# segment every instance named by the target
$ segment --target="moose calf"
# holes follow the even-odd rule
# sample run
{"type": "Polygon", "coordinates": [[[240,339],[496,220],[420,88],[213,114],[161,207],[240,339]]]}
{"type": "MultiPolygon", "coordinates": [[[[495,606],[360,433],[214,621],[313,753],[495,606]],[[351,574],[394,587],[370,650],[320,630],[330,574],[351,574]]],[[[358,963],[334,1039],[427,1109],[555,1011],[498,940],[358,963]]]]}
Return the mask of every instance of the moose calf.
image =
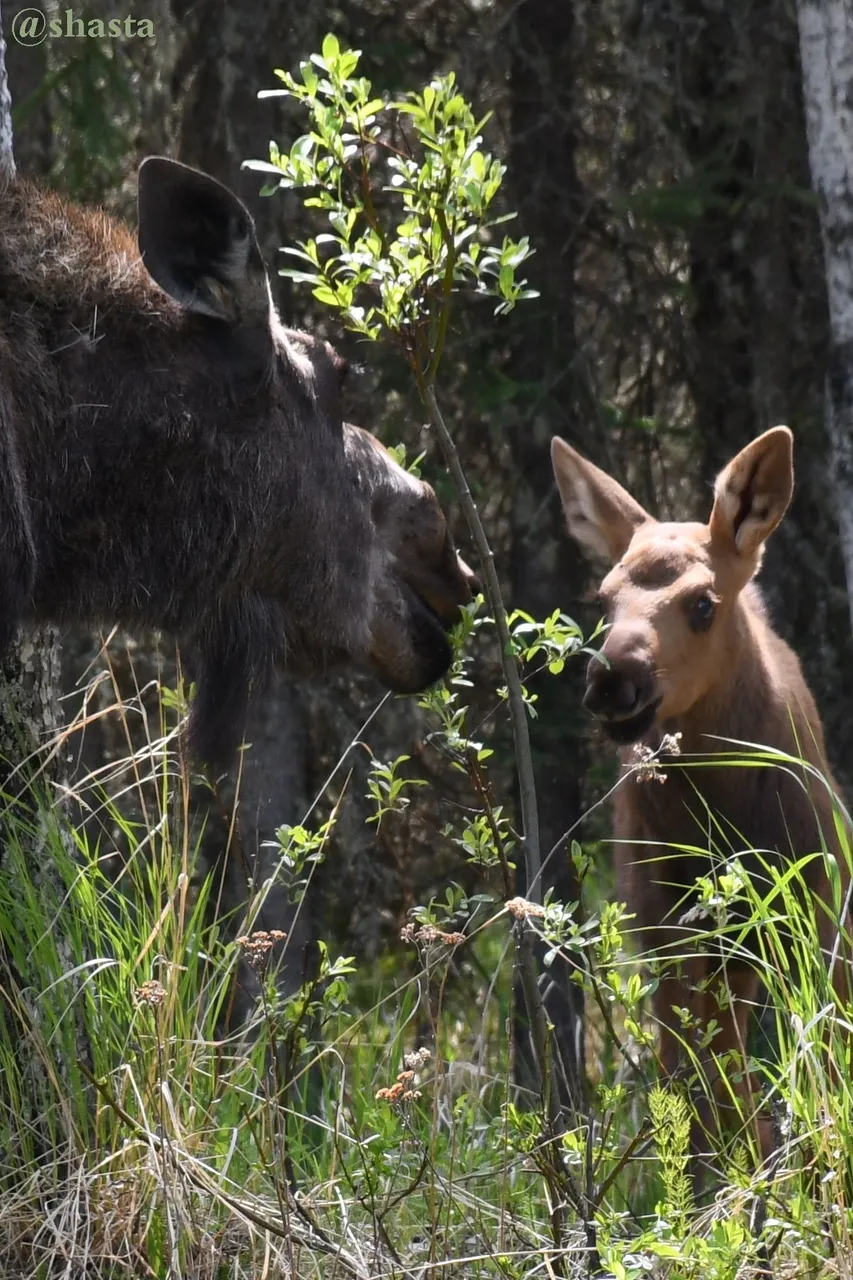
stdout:
{"type": "MultiPolygon", "coordinates": [[[[709,836],[739,853],[746,873],[762,880],[761,850],[767,861],[811,857],[803,874],[819,899],[821,944],[829,953],[837,933],[822,849],[838,856],[833,810],[834,783],[828,768],[820,718],[794,652],[773,630],[754,579],[766,540],[784,516],[793,490],[792,434],[777,426],[745,447],[718,476],[709,524],[656,521],[618,483],[557,437],[552,442],[552,459],[570,535],[613,565],[600,587],[600,602],[609,627],[601,654],[589,663],[584,703],[630,766],[635,743],[659,751],[664,734],[680,733],[683,754],[724,751],[720,738],[765,745],[805,760],[823,774],[830,791],[803,768],[735,767],[718,764],[683,770],[665,760],[666,784],[652,785],[634,768],[616,789],[615,826],[620,893],[637,919],[642,948],[689,955],[690,929],[685,921],[697,877],[707,869],[672,846],[709,849],[709,836]]],[[[745,1053],[749,1013],[761,990],[756,970],[742,950],[726,957],[725,982],[732,999],[721,1009],[714,995],[718,960],[696,952],[682,964],[681,975],[663,976],[654,996],[654,1012],[661,1029],[660,1059],[667,1074],[676,1071],[684,1031],[676,1009],[687,1009],[701,1026],[716,1018],[721,1028],[711,1044],[712,1054],[745,1053]]],[[[769,1130],[762,1124],[762,1147],[770,1147],[769,1130]]],[[[718,1098],[723,1102],[726,1088],[717,1078],[718,1098]]]]}
{"type": "Polygon", "coordinates": [[[225,763],[241,735],[250,686],[259,691],[275,665],[314,674],[342,661],[365,665],[395,692],[417,692],[443,675],[452,657],[446,633],[471,595],[472,575],[457,555],[432,489],[400,468],[372,435],[341,421],[345,364],[325,341],[283,328],[276,313],[250,216],[238,198],[207,175],[156,156],[139,169],[137,244],[125,227],[100,212],[80,209],[22,180],[0,181],[0,654],[22,622],[101,623],[168,630],[187,645],[199,688],[189,727],[195,755],[211,764],[225,763]]]}

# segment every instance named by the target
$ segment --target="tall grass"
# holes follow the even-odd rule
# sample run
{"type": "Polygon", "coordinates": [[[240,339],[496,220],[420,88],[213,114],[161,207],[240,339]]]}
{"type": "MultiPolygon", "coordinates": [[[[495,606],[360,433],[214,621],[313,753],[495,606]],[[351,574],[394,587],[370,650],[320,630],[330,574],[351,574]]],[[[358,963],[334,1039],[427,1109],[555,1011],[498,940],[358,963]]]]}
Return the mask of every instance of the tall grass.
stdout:
{"type": "MultiPolygon", "coordinates": [[[[750,1062],[715,1061],[731,1088],[725,1123],[709,1127],[715,1173],[698,1194],[688,1173],[690,1121],[713,1097],[704,1072],[714,1058],[712,1032],[699,1054],[695,1029],[685,1026],[687,1065],[680,1080],[658,1083],[649,996],[656,977],[689,954],[626,955],[631,913],[601,905],[598,872],[588,872],[582,925],[559,903],[540,908],[488,896],[468,901],[457,891],[413,916],[402,955],[361,972],[323,948],[318,972],[306,986],[284,995],[274,972],[280,947],[251,924],[261,903],[253,899],[230,921],[216,915],[219,885],[203,868],[191,815],[191,782],[165,730],[112,778],[78,779],[69,804],[34,782],[30,804],[6,806],[0,886],[0,1275],[14,1277],[502,1277],[607,1275],[685,1280],[772,1274],[819,1279],[853,1274],[849,1208],[853,1187],[853,1089],[850,1065],[850,1011],[833,989],[818,945],[816,911],[802,885],[807,852],[800,862],[747,879],[729,848],[703,851],[695,948],[736,957],[748,930],[768,1002],[750,1062]],[[588,1103],[567,1120],[556,1178],[540,1101],[514,1088],[510,1060],[512,912],[521,910],[549,945],[553,964],[580,960],[587,991],[588,1103]],[[753,1071],[776,1118],[779,1143],[763,1165],[735,1082],[743,1069],[753,1071]],[[228,1021],[233,993],[249,965],[258,990],[248,1026],[228,1021]],[[34,840],[59,877],[31,876],[34,840]],[[100,822],[71,822],[84,808],[100,822]],[[124,849],[118,875],[113,845],[124,849]]],[[[760,767],[789,768],[798,762],[766,752],[760,767]]],[[[730,768],[748,767],[745,753],[729,752],[730,768]]],[[[714,978],[725,989],[726,964],[714,978]]]]}

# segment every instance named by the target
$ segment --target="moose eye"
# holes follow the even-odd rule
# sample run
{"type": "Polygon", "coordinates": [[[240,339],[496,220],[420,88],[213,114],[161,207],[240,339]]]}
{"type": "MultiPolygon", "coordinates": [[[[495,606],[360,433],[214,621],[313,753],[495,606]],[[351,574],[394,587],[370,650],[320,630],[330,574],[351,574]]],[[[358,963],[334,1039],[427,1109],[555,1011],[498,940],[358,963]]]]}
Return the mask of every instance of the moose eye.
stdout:
{"type": "Polygon", "coordinates": [[[706,631],[710,628],[715,612],[716,602],[710,595],[703,593],[694,599],[690,607],[690,625],[694,631],[706,631]]]}

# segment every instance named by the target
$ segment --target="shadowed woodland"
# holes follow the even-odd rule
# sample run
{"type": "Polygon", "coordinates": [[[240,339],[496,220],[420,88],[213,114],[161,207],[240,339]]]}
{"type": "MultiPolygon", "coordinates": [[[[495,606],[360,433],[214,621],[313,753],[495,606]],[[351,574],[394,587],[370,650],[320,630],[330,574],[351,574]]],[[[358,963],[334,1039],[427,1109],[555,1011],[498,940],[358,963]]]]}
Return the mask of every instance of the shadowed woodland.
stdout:
{"type": "MultiPolygon", "coordinates": [[[[137,166],[149,154],[167,155],[219,178],[250,208],[283,322],[329,339],[349,363],[345,416],[414,459],[435,489],[462,557],[477,564],[464,515],[400,352],[345,332],[305,286],[277,274],[282,250],[319,233],[322,216],[292,190],[261,196],[262,177],[242,162],[267,159],[271,138],[286,150],[307,124],[291,98],[256,96],[321,47],[327,31],[355,50],[377,96],[394,99],[450,70],[483,126],[484,146],[507,166],[497,201],[535,251],[523,270],[536,295],[497,319],[488,300],[460,296],[449,324],[441,370],[441,403],[492,547],[506,606],[541,620],[563,612],[589,637],[599,622],[597,569],[568,537],[549,452],[557,434],[617,479],[660,519],[707,519],[715,475],[748,441],[781,422],[794,431],[796,484],[790,511],[768,544],[760,580],[775,628],[797,653],[823,720],[830,764],[843,792],[853,796],[852,614],[829,476],[831,453],[825,418],[830,341],[818,202],[811,185],[796,6],[761,0],[658,0],[651,4],[554,0],[441,0],[400,6],[374,0],[296,6],[277,0],[149,0],[156,40],[49,39],[27,48],[8,37],[21,4],[2,6],[18,173],[136,224],[137,166]]],[[[413,922],[435,928],[436,917],[412,913],[430,901],[527,892],[521,857],[510,886],[497,860],[475,859],[456,837],[455,818],[479,808],[484,796],[437,736],[434,715],[412,698],[393,699],[371,678],[336,669],[312,680],[282,676],[251,710],[244,752],[215,782],[195,776],[186,788],[186,843],[201,850],[192,884],[211,884],[208,916],[233,914],[280,863],[282,827],[325,832],[303,897],[276,880],[254,926],[287,933],[276,989],[286,996],[321,972],[325,952],[354,957],[362,1011],[395,973],[429,994],[405,1009],[406,1045],[428,1043],[443,1015],[461,1047],[434,1115],[500,1086],[502,1071],[522,1088],[535,1080],[521,998],[496,974],[507,952],[460,949],[433,986],[426,942],[413,954],[413,922]],[[468,1044],[466,1019],[496,1000],[491,1036],[514,1037],[514,1051],[483,1080],[487,1032],[468,1044]],[[376,818],[375,762],[393,762],[407,801],[376,818]]],[[[42,638],[61,665],[63,721],[73,727],[59,749],[68,807],[111,881],[121,883],[142,827],[150,829],[161,779],[138,780],[144,744],[174,728],[188,692],[180,653],[169,635],[69,630],[42,638]]],[[[617,761],[582,706],[585,657],[531,680],[535,714],[530,731],[545,862],[542,885],[583,930],[585,915],[615,895],[606,798],[617,778],[617,761]]],[[[334,1263],[317,1235],[270,1274],[443,1276],[437,1258],[476,1257],[453,1274],[522,1276],[529,1239],[503,1237],[506,1257],[484,1261],[493,1232],[471,1199],[465,1224],[436,1243],[446,1188],[435,1175],[430,1255],[385,1237],[385,1222],[413,1169],[401,1158],[400,1185],[391,1179],[361,1271],[350,1238],[334,1263]]],[[[609,1010],[585,998],[569,964],[551,966],[545,941],[536,952],[547,1013],[573,1080],[616,1091],[624,1087],[609,1010]]],[[[503,821],[518,822],[514,754],[495,637],[486,629],[468,641],[468,733],[489,748],[489,795],[499,797],[503,821]]],[[[588,1272],[554,1261],[555,1275],[770,1275],[761,1258],[744,1273],[696,1254],[672,1270],[631,1270],[606,1252],[616,1219],[652,1211],[630,1201],[643,1176],[629,1174],[620,1207],[592,1242],[592,1212],[578,1211],[588,1272]]],[[[267,967],[246,952],[215,1023],[223,1036],[240,1033],[262,990],[267,967]]],[[[852,1275],[842,1246],[822,1271],[818,1224],[807,1270],[793,1244],[779,1275],[852,1275]]],[[[147,1238],[146,1275],[224,1276],[163,1247],[162,1260],[147,1238]]],[[[674,1138],[674,1165],[657,1145],[672,1204],[683,1152],[674,1138]]],[[[300,1106],[316,1105],[324,1084],[305,1068],[300,1106]]],[[[645,1042],[614,1012],[627,1061],[645,1042]]],[[[363,1208],[373,1176],[366,1163],[351,1194],[363,1208]]],[[[83,5],[79,16],[108,18],[120,13],[107,3],[83,5]]],[[[633,1102],[626,1122],[644,1141],[650,1131],[633,1102]]],[[[581,1107],[566,1080],[552,1083],[565,1105],[581,1107]]],[[[0,746],[8,758],[16,734],[4,723],[0,746]]],[[[549,1200],[552,1234],[569,1230],[549,1200]]],[[[684,1118],[655,1116],[654,1123],[676,1132],[684,1118]]],[[[31,1275],[18,1255],[9,1275],[31,1275]]],[[[20,654],[6,673],[19,678],[20,654]]]]}
{"type": "MultiPolygon", "coordinates": [[[[303,15],[284,5],[153,7],[157,43],[48,40],[33,50],[8,42],[17,168],[85,202],[97,201],[134,220],[136,167],[145,154],[163,153],[205,170],[237,191],[254,215],[264,256],[274,274],[281,248],[311,233],[309,214],[295,195],[260,198],[258,176],[239,167],[303,128],[285,99],[256,100],[256,90],[275,86],[274,67],[295,67],[333,27],[344,44],[364,49],[363,68],[379,93],[395,93],[450,68],[479,112],[492,111],[485,139],[509,166],[501,197],[536,250],[527,274],[540,295],[495,326],[486,307],[472,304],[456,316],[447,356],[444,397],[493,541],[507,601],[541,619],[558,608],[592,630],[591,570],[566,537],[549,458],[550,437],[559,433],[624,481],[647,507],[662,516],[704,516],[712,478],[732,453],[767,427],[786,421],[795,432],[797,485],[792,510],[768,548],[762,579],[775,623],[800,656],[825,721],[831,756],[843,786],[853,743],[844,672],[850,669],[849,611],[833,513],[827,498],[823,404],[826,361],[825,281],[802,110],[797,31],[794,10],[749,3],[733,29],[723,5],[433,4],[390,11],[386,5],[316,6],[303,15]]],[[[416,799],[394,832],[365,827],[364,781],[355,777],[341,808],[336,852],[321,872],[313,908],[319,928],[371,957],[394,937],[409,904],[429,896],[455,861],[439,834],[441,822],[416,799]]],[[[376,697],[376,687],[335,677],[333,688],[282,681],[253,723],[245,847],[251,851],[278,824],[298,821],[376,697]]],[[[534,743],[546,849],[575,822],[609,783],[578,698],[580,663],[541,687],[534,743]]],[[[277,304],[287,323],[327,333],[359,369],[347,390],[349,416],[415,455],[425,447],[421,411],[394,356],[341,335],[308,292],[272,275],[277,304]]],[[[372,728],[371,751],[382,759],[413,751],[424,732],[410,703],[389,704],[372,728]]],[[[122,687],[144,682],[152,661],[175,655],[133,636],[132,659],[120,644],[113,654],[122,687]]],[[[74,744],[89,766],[124,749],[124,734],[105,719],[74,744]]],[[[87,635],[63,637],[63,677],[71,695],[98,649],[87,635]]],[[[453,495],[429,451],[424,466],[452,509],[453,495]]]]}

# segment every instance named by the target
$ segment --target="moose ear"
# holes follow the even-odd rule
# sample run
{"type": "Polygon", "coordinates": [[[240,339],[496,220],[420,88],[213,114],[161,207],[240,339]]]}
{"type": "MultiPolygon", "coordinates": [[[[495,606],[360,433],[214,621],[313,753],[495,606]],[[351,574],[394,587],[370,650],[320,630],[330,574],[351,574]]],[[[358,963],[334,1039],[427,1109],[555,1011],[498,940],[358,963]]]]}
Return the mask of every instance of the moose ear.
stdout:
{"type": "Polygon", "coordinates": [[[138,242],[144,265],[157,284],[186,310],[222,320],[236,327],[269,326],[271,303],[269,287],[251,216],[240,200],[218,181],[194,169],[164,157],[148,157],[140,167],[138,179],[138,242]]]}
{"type": "Polygon", "coordinates": [[[622,557],[638,528],[653,519],[616,480],[588,461],[559,437],[553,437],[551,449],[553,469],[561,497],[570,535],[592,552],[614,564],[622,557]]]}
{"type": "Polygon", "coordinates": [[[792,496],[794,479],[793,466],[793,435],[787,426],[778,426],[769,430],[753,441],[734,457],[719,475],[715,483],[715,500],[709,524],[712,540],[746,556],[755,555],[782,519],[792,496]]]}

